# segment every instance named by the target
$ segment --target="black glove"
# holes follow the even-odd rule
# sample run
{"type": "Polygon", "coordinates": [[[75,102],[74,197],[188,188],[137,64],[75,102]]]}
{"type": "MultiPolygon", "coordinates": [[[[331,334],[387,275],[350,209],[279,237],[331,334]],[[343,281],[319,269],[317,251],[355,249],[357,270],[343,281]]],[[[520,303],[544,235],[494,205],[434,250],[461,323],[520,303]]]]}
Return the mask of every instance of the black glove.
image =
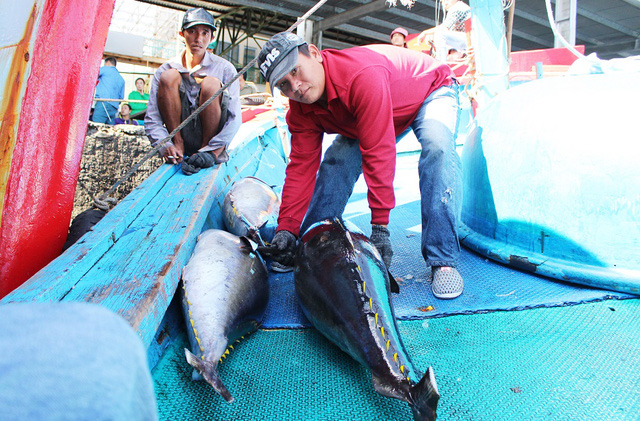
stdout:
{"type": "Polygon", "coordinates": [[[387,269],[390,267],[393,255],[393,251],[390,240],[390,235],[389,231],[385,226],[379,225],[372,225],[372,233],[370,239],[374,245],[381,255],[387,269]]]}
{"type": "MultiPolygon", "coordinates": [[[[262,248],[264,254],[285,266],[293,266],[294,262],[296,247],[296,236],[290,232],[285,230],[281,230],[276,233],[271,242],[271,246],[269,247],[262,248]]],[[[257,250],[260,251],[261,247],[257,250]]]]}
{"type": "Polygon", "coordinates": [[[196,173],[202,168],[207,168],[211,167],[215,164],[216,160],[215,155],[211,152],[197,152],[182,162],[182,171],[187,175],[191,175],[196,173]]]}

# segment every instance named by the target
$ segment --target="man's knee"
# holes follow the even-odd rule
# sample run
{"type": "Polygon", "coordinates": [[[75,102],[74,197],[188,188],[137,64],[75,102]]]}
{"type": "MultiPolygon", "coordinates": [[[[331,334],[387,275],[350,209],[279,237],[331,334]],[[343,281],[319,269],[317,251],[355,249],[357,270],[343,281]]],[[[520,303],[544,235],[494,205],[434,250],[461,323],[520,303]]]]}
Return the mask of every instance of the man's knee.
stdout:
{"type": "Polygon", "coordinates": [[[175,88],[179,86],[181,80],[181,76],[178,70],[174,69],[168,69],[161,74],[159,78],[159,88],[175,88]]]}
{"type": "Polygon", "coordinates": [[[201,98],[207,99],[217,92],[222,86],[222,82],[216,77],[209,76],[205,77],[201,83],[201,98]]]}

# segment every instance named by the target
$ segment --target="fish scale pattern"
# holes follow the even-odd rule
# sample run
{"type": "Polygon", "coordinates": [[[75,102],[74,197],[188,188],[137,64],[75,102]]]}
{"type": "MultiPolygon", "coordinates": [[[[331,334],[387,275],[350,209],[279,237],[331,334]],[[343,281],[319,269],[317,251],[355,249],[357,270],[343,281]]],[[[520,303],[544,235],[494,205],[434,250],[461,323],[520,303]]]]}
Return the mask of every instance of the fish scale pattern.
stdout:
{"type": "MultiPolygon", "coordinates": [[[[640,362],[640,317],[640,299],[590,303],[572,306],[454,316],[423,320],[403,321],[399,323],[405,345],[416,366],[424,371],[430,364],[434,367],[440,393],[439,420],[635,420],[640,412],[640,377],[636,375],[640,362]]],[[[370,373],[312,329],[298,330],[260,330],[239,343],[220,367],[220,376],[236,399],[233,404],[226,404],[205,382],[191,382],[191,369],[185,361],[182,349],[186,344],[186,336],[170,348],[153,372],[160,419],[237,420],[411,420],[411,411],[405,403],[379,396],[373,390],[370,373]]]]}

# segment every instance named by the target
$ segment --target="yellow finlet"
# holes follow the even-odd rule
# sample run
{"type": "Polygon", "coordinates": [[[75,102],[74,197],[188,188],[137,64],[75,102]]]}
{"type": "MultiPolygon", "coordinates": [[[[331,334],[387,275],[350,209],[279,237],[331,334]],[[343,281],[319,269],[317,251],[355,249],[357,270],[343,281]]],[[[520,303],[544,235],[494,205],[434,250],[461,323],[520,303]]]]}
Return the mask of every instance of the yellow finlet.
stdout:
{"type": "Polygon", "coordinates": [[[403,374],[404,372],[404,365],[401,365],[400,368],[400,370],[403,374]]]}
{"type": "Polygon", "coordinates": [[[364,280],[363,282],[363,287],[362,285],[363,292],[364,294],[365,290],[366,283],[364,280]]]}
{"type": "Polygon", "coordinates": [[[390,340],[387,340],[386,343],[386,349],[388,352],[390,344],[390,340]]]}
{"type": "Polygon", "coordinates": [[[384,327],[381,327],[381,332],[383,339],[385,338],[384,331],[384,327]]]}
{"type": "Polygon", "coordinates": [[[375,313],[375,321],[377,327],[378,321],[378,313],[375,313]]]}
{"type": "Polygon", "coordinates": [[[394,352],[393,358],[396,363],[397,363],[397,355],[399,354],[395,353],[394,352]]]}
{"type": "Polygon", "coordinates": [[[369,299],[370,309],[372,310],[373,307],[372,302],[372,298],[369,299]]]}
{"type": "Polygon", "coordinates": [[[229,353],[229,349],[225,350],[225,351],[223,355],[228,355],[229,353]]]}

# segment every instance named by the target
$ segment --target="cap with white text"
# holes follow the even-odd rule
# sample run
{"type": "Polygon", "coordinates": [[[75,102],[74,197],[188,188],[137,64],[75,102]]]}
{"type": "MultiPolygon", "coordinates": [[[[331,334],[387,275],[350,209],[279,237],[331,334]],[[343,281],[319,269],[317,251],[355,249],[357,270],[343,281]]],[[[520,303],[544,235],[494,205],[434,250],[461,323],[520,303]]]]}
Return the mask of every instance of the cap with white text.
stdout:
{"type": "Polygon", "coordinates": [[[298,47],[307,43],[304,40],[291,32],[283,32],[275,35],[265,44],[259,54],[258,61],[261,74],[270,85],[273,86],[296,66],[298,58],[298,47]]]}

